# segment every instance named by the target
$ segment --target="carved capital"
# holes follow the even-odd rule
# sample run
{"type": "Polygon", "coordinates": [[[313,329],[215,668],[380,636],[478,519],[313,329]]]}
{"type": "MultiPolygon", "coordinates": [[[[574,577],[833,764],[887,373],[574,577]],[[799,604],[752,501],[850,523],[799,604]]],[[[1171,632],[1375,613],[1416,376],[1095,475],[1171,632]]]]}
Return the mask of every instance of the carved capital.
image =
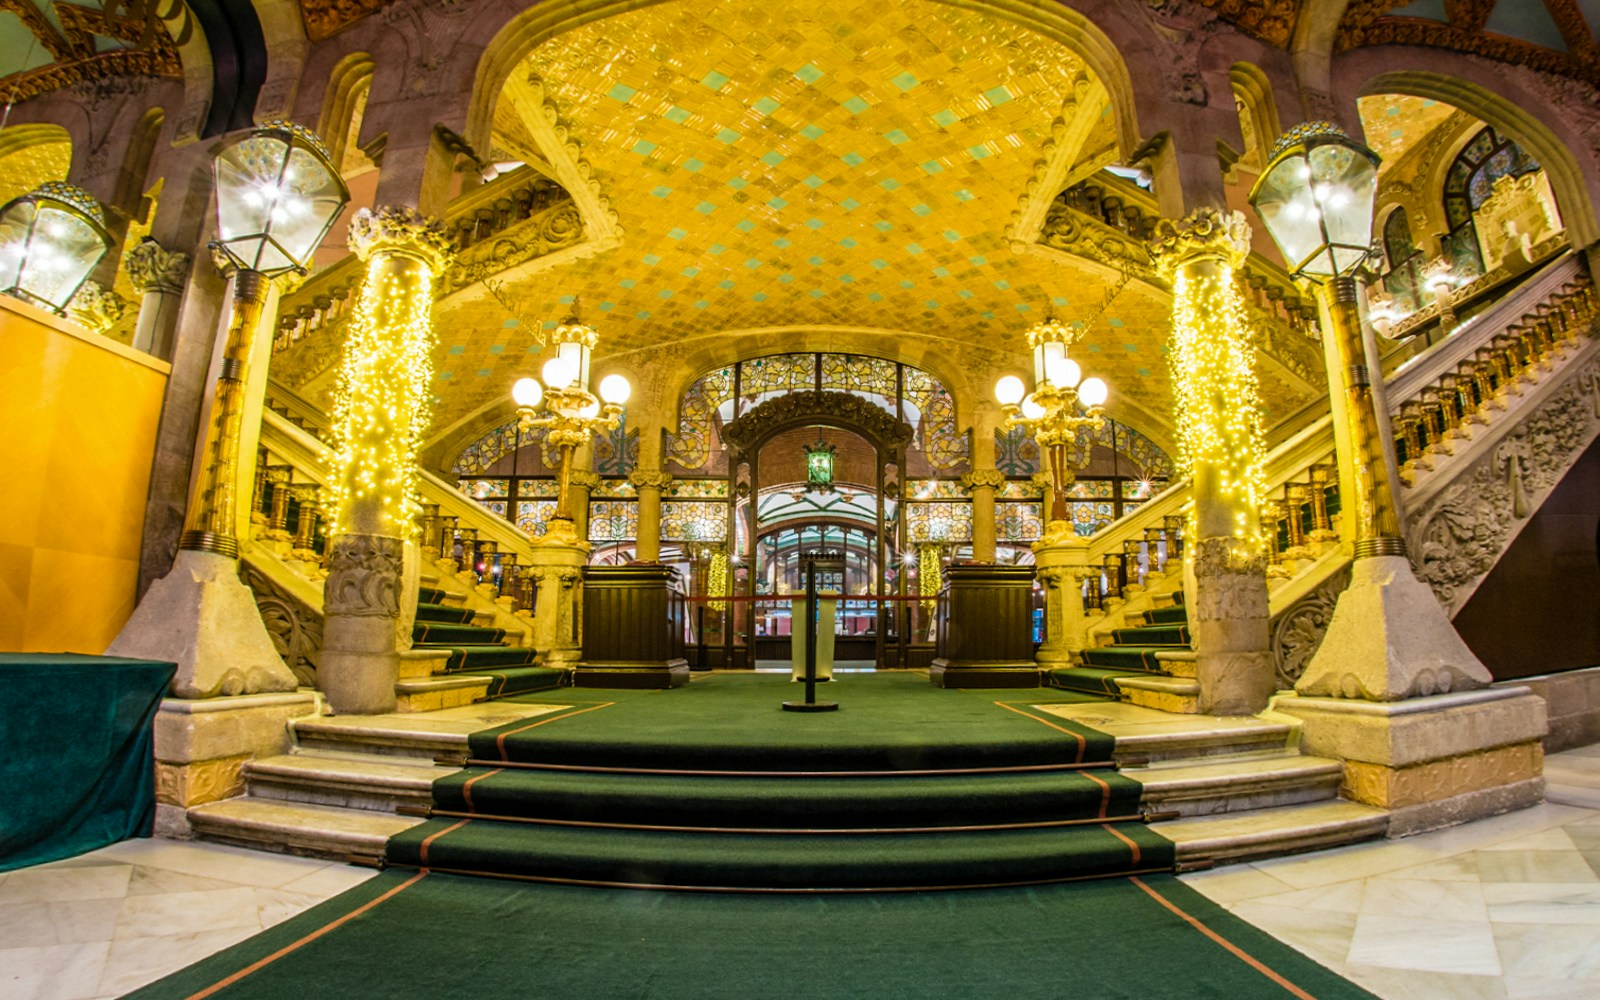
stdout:
{"type": "Polygon", "coordinates": [[[179,251],[169,251],[154,239],[146,238],[126,252],[124,256],[124,268],[131,284],[141,293],[156,291],[171,294],[180,294],[192,263],[192,255],[179,251]]]}
{"type": "Polygon", "coordinates": [[[104,335],[122,319],[127,310],[129,303],[113,291],[102,287],[95,281],[89,280],[84,282],[67,307],[68,316],[77,324],[104,335]]]}
{"type": "Polygon", "coordinates": [[[414,209],[386,206],[375,210],[361,209],[351,221],[348,242],[351,249],[364,261],[375,254],[409,256],[425,264],[437,275],[448,267],[454,256],[454,245],[439,219],[424,216],[414,209]]]}
{"type": "Polygon", "coordinates": [[[592,491],[600,485],[601,477],[593,471],[584,469],[573,469],[569,474],[569,487],[592,491]]]}
{"type": "Polygon", "coordinates": [[[1149,250],[1158,272],[1164,279],[1171,280],[1181,267],[1193,261],[1209,258],[1220,260],[1237,269],[1250,253],[1250,228],[1242,212],[1226,212],[1212,208],[1201,208],[1192,212],[1179,223],[1164,219],[1158,226],[1156,238],[1150,242],[1149,250]]]}
{"type": "Polygon", "coordinates": [[[673,475],[664,472],[645,470],[634,470],[628,477],[630,483],[640,490],[651,489],[662,491],[666,490],[673,481],[673,475]]]}
{"type": "Polygon", "coordinates": [[[969,491],[979,488],[998,489],[1004,487],[1006,480],[1005,474],[996,469],[983,469],[970,472],[963,475],[960,480],[963,487],[969,491]]]}
{"type": "Polygon", "coordinates": [[[396,618],[400,615],[399,590],[403,566],[403,541],[397,537],[365,534],[344,534],[333,539],[329,559],[329,576],[325,582],[324,609],[327,616],[339,615],[396,618]]]}

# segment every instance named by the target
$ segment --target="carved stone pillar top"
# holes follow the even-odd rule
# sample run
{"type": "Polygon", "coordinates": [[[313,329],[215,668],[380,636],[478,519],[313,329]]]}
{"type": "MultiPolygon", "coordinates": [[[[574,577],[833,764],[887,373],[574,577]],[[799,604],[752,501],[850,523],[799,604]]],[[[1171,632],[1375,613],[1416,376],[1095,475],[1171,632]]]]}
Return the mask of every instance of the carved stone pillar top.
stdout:
{"type": "Polygon", "coordinates": [[[120,321],[127,312],[129,303],[114,291],[103,287],[93,280],[86,280],[67,305],[68,316],[75,322],[98,333],[105,334],[120,321]]]}
{"type": "Polygon", "coordinates": [[[454,245],[440,220],[425,216],[414,209],[390,206],[375,209],[361,209],[352,220],[349,229],[348,244],[360,259],[367,260],[376,252],[412,257],[425,264],[436,274],[448,267],[454,256],[454,245]]]}
{"type": "Polygon", "coordinates": [[[598,474],[590,470],[574,468],[569,475],[569,487],[591,491],[598,488],[602,478],[598,474]]]}
{"type": "Polygon", "coordinates": [[[128,250],[124,256],[124,268],[131,284],[141,293],[158,292],[173,294],[181,293],[192,262],[191,254],[179,251],[169,251],[154,239],[146,238],[128,250]]]}
{"type": "Polygon", "coordinates": [[[1220,260],[1235,268],[1242,264],[1250,252],[1250,228],[1242,212],[1226,212],[1213,208],[1200,208],[1192,212],[1179,223],[1164,219],[1159,225],[1156,238],[1149,245],[1150,253],[1160,275],[1170,281],[1180,268],[1193,261],[1208,258],[1220,260]]]}
{"type": "Polygon", "coordinates": [[[1007,483],[1005,474],[996,469],[981,469],[966,473],[960,479],[962,486],[970,492],[978,488],[999,489],[1007,483]]]}
{"type": "Polygon", "coordinates": [[[639,490],[651,489],[661,491],[666,490],[672,483],[674,478],[670,473],[648,470],[635,470],[628,477],[630,482],[639,490]]]}

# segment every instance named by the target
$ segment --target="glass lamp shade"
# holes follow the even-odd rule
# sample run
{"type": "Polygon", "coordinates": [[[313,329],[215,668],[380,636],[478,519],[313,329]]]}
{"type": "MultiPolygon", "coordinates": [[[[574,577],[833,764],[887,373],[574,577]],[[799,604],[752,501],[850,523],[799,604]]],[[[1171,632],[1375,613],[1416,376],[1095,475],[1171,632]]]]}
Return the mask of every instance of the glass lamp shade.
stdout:
{"type": "Polygon", "coordinates": [[[1324,279],[1351,274],[1369,256],[1379,157],[1329,122],[1307,122],[1285,133],[1274,147],[1272,159],[1249,199],[1283,254],[1289,270],[1297,276],[1324,279]]]}
{"type": "Polygon", "coordinates": [[[552,389],[563,389],[571,385],[575,380],[575,368],[567,359],[558,355],[546,361],[541,370],[541,376],[546,386],[552,389]]]}
{"type": "Polygon", "coordinates": [[[273,121],[229,142],[217,154],[213,164],[217,198],[218,226],[217,247],[236,267],[273,275],[304,268],[350,198],[320,139],[307,129],[286,121],[273,121]]]}
{"type": "Polygon", "coordinates": [[[618,374],[606,375],[600,382],[598,389],[601,399],[610,404],[623,405],[631,395],[631,385],[625,376],[618,374]]]}
{"type": "Polygon", "coordinates": [[[1083,380],[1078,389],[1078,398],[1085,406],[1094,407],[1103,405],[1108,397],[1108,386],[1103,380],[1097,377],[1092,377],[1083,380]]]}
{"type": "Polygon", "coordinates": [[[0,291],[61,314],[108,249],[112,240],[104,227],[104,216],[95,198],[79,188],[62,182],[47,182],[38,188],[7,203],[0,211],[0,291]]]}
{"type": "Polygon", "coordinates": [[[1051,372],[1059,367],[1062,362],[1067,360],[1067,344],[1061,340],[1046,340],[1037,343],[1033,349],[1034,361],[1034,374],[1036,382],[1053,381],[1051,372]]]}
{"type": "Polygon", "coordinates": [[[1007,375],[997,380],[995,387],[995,395],[998,402],[1007,406],[1019,404],[1026,393],[1025,386],[1021,379],[1013,375],[1007,375]]]}
{"type": "Polygon", "coordinates": [[[531,409],[538,406],[543,396],[543,390],[538,381],[530,377],[524,377],[517,380],[512,387],[512,393],[513,399],[518,406],[531,409]]]}
{"type": "Polygon", "coordinates": [[[1024,418],[1031,421],[1035,421],[1045,416],[1045,408],[1034,399],[1033,395],[1029,394],[1021,403],[1020,409],[1024,418]]]}
{"type": "Polygon", "coordinates": [[[570,373],[568,381],[584,387],[589,386],[591,350],[590,346],[580,341],[556,342],[556,356],[562,360],[570,373]]]}
{"type": "Polygon", "coordinates": [[[1081,377],[1081,367],[1073,360],[1066,357],[1052,360],[1047,373],[1052,383],[1058,387],[1069,388],[1077,385],[1081,377]]]}

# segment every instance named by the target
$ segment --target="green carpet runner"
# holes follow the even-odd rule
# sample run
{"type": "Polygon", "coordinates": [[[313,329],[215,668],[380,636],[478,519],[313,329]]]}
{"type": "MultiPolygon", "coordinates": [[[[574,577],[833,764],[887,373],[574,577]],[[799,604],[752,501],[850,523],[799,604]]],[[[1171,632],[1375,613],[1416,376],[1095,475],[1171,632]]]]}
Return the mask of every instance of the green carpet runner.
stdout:
{"type": "Polygon", "coordinates": [[[1058,667],[1049,672],[1052,687],[1115,698],[1120,696],[1119,679],[1131,677],[1169,676],[1156,654],[1189,648],[1192,638],[1187,625],[1187,610],[1183,603],[1184,594],[1181,589],[1172,593],[1174,605],[1147,611],[1144,616],[1147,625],[1112,629],[1113,644],[1082,650],[1080,666],[1058,667]]]}
{"type": "Polygon", "coordinates": [[[448,651],[449,655],[444,672],[448,674],[468,674],[492,678],[486,696],[491,698],[552,688],[560,685],[566,675],[561,670],[534,665],[537,650],[506,644],[504,630],[471,625],[475,615],[471,609],[443,604],[447,592],[435,588],[421,587],[419,593],[413,636],[413,649],[448,651]]]}
{"type": "Polygon", "coordinates": [[[517,879],[622,886],[772,891],[845,891],[1022,885],[1172,869],[1173,846],[1143,824],[1139,784],[1115,773],[1110,737],[1038,709],[1040,703],[1083,700],[1065,692],[960,691],[932,688],[923,673],[852,676],[829,690],[845,707],[827,715],[785,713],[778,708],[793,687],[774,677],[713,674],[671,693],[562,692],[552,712],[470,735],[471,766],[434,782],[432,819],[389,840],[385,857],[389,864],[517,879]]]}

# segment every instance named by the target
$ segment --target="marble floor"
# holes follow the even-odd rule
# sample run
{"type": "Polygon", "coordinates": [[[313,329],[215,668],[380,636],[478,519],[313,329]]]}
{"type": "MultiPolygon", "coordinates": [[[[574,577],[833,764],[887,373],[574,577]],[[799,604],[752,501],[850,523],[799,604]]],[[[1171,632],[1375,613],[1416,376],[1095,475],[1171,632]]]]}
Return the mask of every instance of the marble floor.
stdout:
{"type": "MultiPolygon", "coordinates": [[[[1185,881],[1234,913],[1388,1000],[1591,999],[1600,992],[1600,745],[1554,755],[1547,760],[1548,802],[1534,809],[1431,834],[1243,865],[1185,876],[1185,881]]],[[[137,839],[61,862],[0,874],[0,996],[8,1000],[71,1000],[119,995],[241,940],[372,876],[367,870],[313,860],[267,855],[216,845],[137,839]]]]}

